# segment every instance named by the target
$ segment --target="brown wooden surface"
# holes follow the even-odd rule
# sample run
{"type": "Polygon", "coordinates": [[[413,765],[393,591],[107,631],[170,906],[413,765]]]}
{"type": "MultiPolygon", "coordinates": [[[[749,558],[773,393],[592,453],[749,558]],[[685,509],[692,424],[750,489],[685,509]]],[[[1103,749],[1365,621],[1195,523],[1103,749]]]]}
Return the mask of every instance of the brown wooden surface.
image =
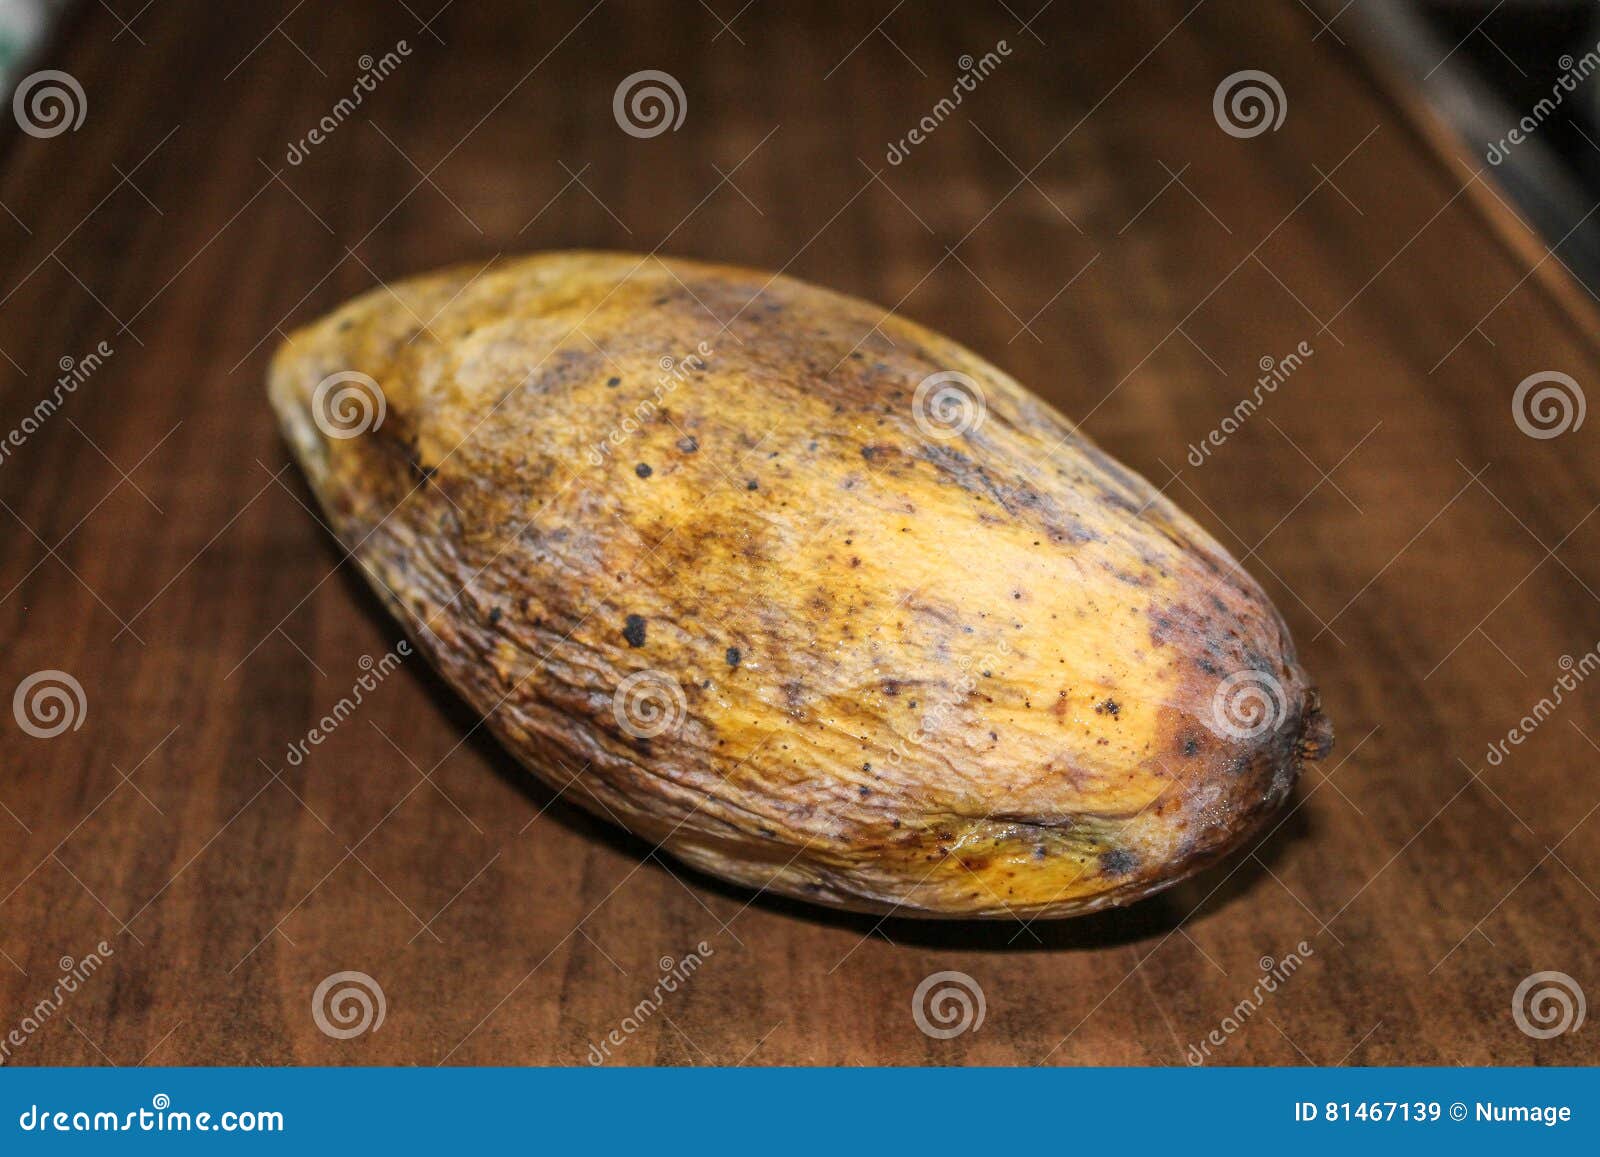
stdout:
{"type": "Polygon", "coordinates": [[[1298,4],[1051,5],[1026,29],[1004,4],[778,6],[453,4],[422,29],[436,2],[298,5],[84,4],[42,63],[77,77],[89,100],[81,130],[42,140],[8,129],[0,148],[0,428],[16,428],[62,371],[104,339],[115,354],[0,466],[0,692],[47,668],[72,673],[88,701],[80,728],[40,740],[0,717],[0,1033],[51,992],[60,960],[111,945],[108,962],[13,1054],[14,1063],[577,1063],[655,987],[659,959],[712,947],[697,975],[612,1054],[619,1063],[1179,1063],[1255,986],[1260,962],[1308,943],[1315,953],[1215,1055],[1227,1063],[1594,1062],[1596,1027],[1536,1042],[1512,1020],[1512,992],[1527,974],[1558,969],[1600,994],[1599,686],[1584,685],[1497,767],[1485,754],[1600,637],[1600,421],[1543,441],[1518,432],[1511,394],[1529,373],[1559,369],[1594,392],[1596,305],[1497,200],[1481,163],[1408,118],[1401,98],[1355,48],[1356,10],[1326,29],[1298,4]],[[889,305],[970,345],[1048,397],[1115,455],[1155,480],[1242,558],[1284,611],[1341,734],[1335,758],[1303,780],[1293,813],[1251,854],[1129,911],[1046,926],[887,923],[753,898],[685,872],[529,783],[419,663],[406,664],[299,767],[284,754],[400,636],[310,515],[263,398],[262,371],[280,332],[389,277],[501,253],[579,245],[662,251],[778,269],[889,305]],[[1251,140],[1224,135],[1211,113],[1218,81],[1245,67],[1270,70],[1288,94],[1283,126],[1251,140]],[[647,67],[673,73],[688,97],[682,129],[647,140],[622,133],[610,106],[620,79],[647,67]],[[343,969],[374,976],[388,1004],[382,1029],[342,1042],[317,1031],[310,1000],[320,980],[343,969]],[[987,1001],[982,1028],[942,1042],[914,1026],[912,991],[939,969],[968,973],[987,1001]],[[1185,456],[1251,390],[1260,361],[1305,340],[1316,352],[1201,468],[1185,456]],[[900,166],[884,152],[951,90],[961,58],[1005,39],[1013,54],[900,166]],[[405,39],[412,55],[298,167],[284,153],[351,89],[362,64],[405,39]]]}

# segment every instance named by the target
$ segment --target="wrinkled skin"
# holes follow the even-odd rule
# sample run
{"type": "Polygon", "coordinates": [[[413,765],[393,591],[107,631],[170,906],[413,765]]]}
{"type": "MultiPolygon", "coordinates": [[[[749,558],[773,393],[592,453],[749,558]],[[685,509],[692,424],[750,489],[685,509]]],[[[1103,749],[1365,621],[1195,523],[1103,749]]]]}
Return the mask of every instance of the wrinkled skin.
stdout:
{"type": "Polygon", "coordinates": [[[1332,738],[1279,614],[1224,549],[1150,485],[1106,456],[1058,413],[962,346],[859,300],[749,270],[620,254],[554,253],[416,278],[368,293],[287,339],[270,370],[270,395],[288,441],[337,533],[429,659],[531,772],[582,805],[719,878],[838,907],[921,916],[1067,916],[1132,901],[1173,883],[1241,844],[1290,793],[1302,761],[1325,755],[1332,738]],[[345,370],[370,375],[385,395],[382,424],[350,438],[325,435],[350,413],[316,386],[345,370]],[[927,375],[954,370],[976,382],[986,413],[965,431],[939,399],[919,405],[914,392],[927,375]]]}

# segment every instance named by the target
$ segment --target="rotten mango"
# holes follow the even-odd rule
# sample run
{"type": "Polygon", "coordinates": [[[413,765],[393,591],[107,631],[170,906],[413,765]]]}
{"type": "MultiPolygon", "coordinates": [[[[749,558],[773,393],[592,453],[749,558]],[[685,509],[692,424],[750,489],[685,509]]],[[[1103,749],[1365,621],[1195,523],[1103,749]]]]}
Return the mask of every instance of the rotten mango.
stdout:
{"type": "Polygon", "coordinates": [[[527,769],[584,807],[723,880],[839,907],[922,916],[1067,916],[1132,901],[1171,884],[1242,844],[1287,797],[1303,762],[1326,754],[1332,733],[1278,611],[1230,555],[1153,486],[1106,455],[1059,413],[970,350],[878,307],[787,278],[744,269],[612,253],[553,253],[417,277],[363,295],[289,337],[273,359],[269,394],[287,440],[336,533],[420,649],[527,769]]]}

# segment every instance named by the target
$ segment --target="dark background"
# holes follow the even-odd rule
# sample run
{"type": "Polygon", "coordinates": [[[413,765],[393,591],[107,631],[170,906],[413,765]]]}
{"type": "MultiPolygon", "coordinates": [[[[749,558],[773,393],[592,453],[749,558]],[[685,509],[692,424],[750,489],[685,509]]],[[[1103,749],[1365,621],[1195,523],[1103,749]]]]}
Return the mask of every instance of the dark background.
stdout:
{"type": "Polygon", "coordinates": [[[82,4],[34,67],[70,72],[88,100],[82,127],[53,137],[0,134],[0,430],[13,430],[100,341],[114,351],[0,467],[0,691],[45,670],[70,673],[86,696],[76,731],[36,739],[0,716],[0,1032],[21,1021],[73,962],[106,940],[114,955],[13,1053],[14,1063],[578,1063],[653,990],[662,961],[710,945],[703,968],[617,1049],[617,1063],[1179,1063],[1251,993],[1262,968],[1307,944],[1306,964],[1213,1052],[1215,1063],[1583,1063],[1597,1058],[1595,1026],[1534,1040],[1511,1015],[1519,982],[1548,970],[1600,992],[1600,804],[1595,687],[1583,686],[1498,766],[1485,754],[1600,637],[1597,421],[1546,440],[1521,434],[1511,407],[1518,382],[1547,370],[1595,385],[1596,299],[1508,205],[1481,156],[1426,110],[1419,88],[1366,44],[1366,8],[1268,3],[1010,4],[529,4],[383,0],[335,5],[82,4]],[[281,334],[374,285],[441,264],[580,245],[655,251],[767,267],[872,299],[961,340],[1038,391],[1197,517],[1258,577],[1286,616],[1341,735],[1335,756],[1303,780],[1292,813],[1247,855],[1132,910],[1056,924],[919,924],[845,916],[749,896],[690,873],[551,797],[501,754],[421,663],[407,663],[299,767],[284,754],[400,636],[318,525],[263,400],[262,371],[281,334]],[[382,1028],[345,1041],[319,1033],[310,1004],[319,981],[346,969],[369,974],[386,995],[382,1028]],[[947,1041],[919,1032],[910,1007],[918,982],[941,969],[965,972],[986,995],[983,1026],[947,1041]],[[687,97],[682,127],[646,140],[624,133],[611,113],[617,84],[642,68],[671,72],[687,97]],[[1242,68],[1271,72],[1288,100],[1278,131],[1237,139],[1218,127],[1212,93],[1242,68]],[[1254,387],[1259,365],[1305,341],[1315,355],[1199,468],[1187,454],[1254,387]],[[950,89],[962,65],[1005,39],[1013,54],[900,166],[884,155],[950,89]],[[285,154],[402,38],[412,53],[301,165],[285,154]]]}

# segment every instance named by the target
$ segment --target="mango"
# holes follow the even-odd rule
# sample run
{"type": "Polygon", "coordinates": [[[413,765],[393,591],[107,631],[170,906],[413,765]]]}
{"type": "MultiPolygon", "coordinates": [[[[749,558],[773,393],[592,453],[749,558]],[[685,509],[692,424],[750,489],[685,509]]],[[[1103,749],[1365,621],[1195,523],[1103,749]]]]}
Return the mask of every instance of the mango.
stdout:
{"type": "Polygon", "coordinates": [[[739,885],[848,909],[926,917],[1061,917],[1128,903],[1175,883],[1246,843],[1288,798],[1303,763],[1327,755],[1333,735],[1279,613],[1229,553],[1147,481],[1107,456],[1058,412],[974,353],[885,309],[779,275],[655,256],[561,251],[419,276],[363,294],[285,340],[269,369],[269,395],[286,440],[339,539],[420,650],[521,763],[557,792],[700,870],[739,885]]]}

